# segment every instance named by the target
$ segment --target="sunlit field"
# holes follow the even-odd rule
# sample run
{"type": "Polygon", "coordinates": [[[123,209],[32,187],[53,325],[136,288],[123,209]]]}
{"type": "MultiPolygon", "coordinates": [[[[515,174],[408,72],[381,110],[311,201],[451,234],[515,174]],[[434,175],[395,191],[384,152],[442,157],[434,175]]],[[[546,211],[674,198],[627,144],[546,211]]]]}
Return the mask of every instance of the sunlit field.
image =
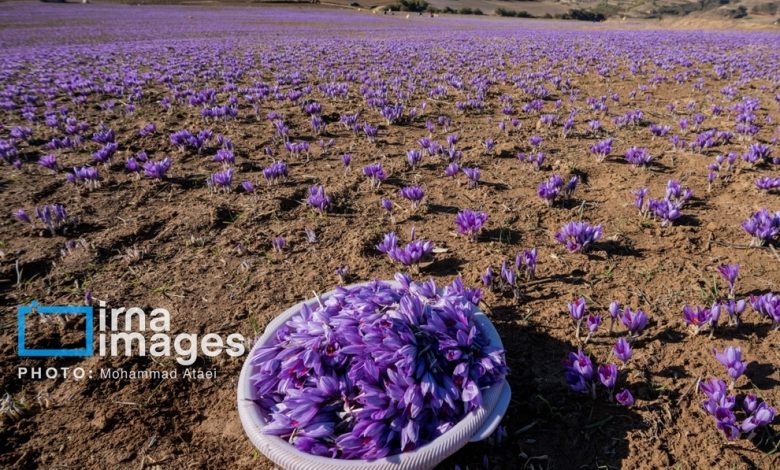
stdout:
{"type": "MultiPolygon", "coordinates": [[[[257,402],[274,433],[307,454],[369,460],[422,448],[481,405],[485,389],[506,378],[513,394],[502,423],[488,439],[467,445],[438,465],[442,468],[776,468],[779,442],[774,407],[780,406],[780,352],[780,32],[642,30],[576,22],[449,16],[388,15],[318,7],[156,6],[1,3],[0,13],[0,242],[2,321],[2,466],[6,468],[274,468],[246,437],[236,410],[236,386],[245,359],[264,369],[254,379],[257,402]],[[171,332],[259,337],[273,318],[297,303],[344,285],[395,279],[408,286],[392,292],[388,283],[349,292],[279,332],[276,345],[241,357],[200,355],[191,367],[216,374],[207,380],[19,379],[19,366],[187,370],[172,357],[149,356],[17,358],[17,304],[98,305],[99,301],[171,312],[171,332]],[[483,311],[500,335],[504,350],[491,349],[469,315],[483,311]]],[[[66,344],[76,343],[67,323],[43,323],[66,344]]],[[[29,334],[26,345],[47,347],[45,333],[29,334]]]]}

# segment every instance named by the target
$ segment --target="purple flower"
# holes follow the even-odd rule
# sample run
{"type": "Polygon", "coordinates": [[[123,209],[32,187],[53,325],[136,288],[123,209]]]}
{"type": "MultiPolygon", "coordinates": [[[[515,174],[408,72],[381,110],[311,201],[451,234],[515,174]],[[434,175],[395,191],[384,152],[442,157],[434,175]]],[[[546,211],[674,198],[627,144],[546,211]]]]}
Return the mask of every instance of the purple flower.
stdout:
{"type": "Polygon", "coordinates": [[[91,189],[94,189],[98,187],[101,179],[97,168],[86,166],[82,167],[74,167],[72,175],[68,175],[70,180],[74,182],[79,182],[91,189]]]}
{"type": "Polygon", "coordinates": [[[722,305],[729,317],[729,323],[734,325],[739,326],[741,322],[741,316],[744,311],[746,307],[747,301],[744,299],[738,300],[730,299],[723,302],[722,305]]]}
{"type": "Polygon", "coordinates": [[[765,404],[761,402],[748,418],[744,420],[741,426],[742,432],[751,433],[757,428],[766,426],[770,424],[774,421],[776,414],[776,409],[765,404]]]}
{"type": "Polygon", "coordinates": [[[576,353],[572,352],[568,356],[563,362],[566,373],[565,374],[566,382],[574,392],[586,393],[589,391],[593,394],[592,381],[594,373],[593,364],[589,356],[580,349],[576,353]]]}
{"type": "Polygon", "coordinates": [[[419,163],[420,163],[422,159],[422,153],[418,150],[415,149],[407,151],[406,155],[407,161],[412,168],[416,168],[419,163]]]}
{"type": "Polygon", "coordinates": [[[248,180],[246,180],[241,183],[241,186],[245,193],[250,194],[251,194],[255,192],[255,184],[248,180]]]}
{"type": "Polygon", "coordinates": [[[712,330],[714,329],[720,314],[719,306],[716,304],[711,308],[706,308],[698,306],[692,308],[687,305],[684,306],[683,311],[683,318],[686,323],[694,327],[694,335],[699,333],[703,328],[707,327],[712,330]]]}
{"type": "Polygon", "coordinates": [[[48,154],[40,157],[38,161],[38,164],[43,167],[53,171],[54,172],[58,172],[58,165],[56,155],[52,154],[48,154]]]}
{"type": "Polygon", "coordinates": [[[488,266],[486,269],[485,273],[480,276],[480,278],[483,284],[483,286],[488,288],[492,287],[493,283],[494,273],[492,267],[493,266],[488,266]]]}
{"type": "Polygon", "coordinates": [[[105,144],[102,148],[92,154],[93,160],[100,163],[108,163],[112,157],[116,152],[118,148],[117,144],[113,142],[110,142],[105,144]]]}
{"type": "Polygon", "coordinates": [[[587,312],[587,308],[585,299],[582,296],[573,302],[568,304],[568,309],[571,317],[578,323],[584,318],[587,312]]]}
{"type": "Polygon", "coordinates": [[[231,192],[231,188],[234,171],[231,167],[221,172],[217,172],[211,175],[208,179],[208,183],[209,187],[213,190],[221,190],[227,192],[231,192]]]}
{"type": "Polygon", "coordinates": [[[754,165],[764,162],[771,162],[771,149],[766,145],[759,143],[755,143],[750,145],[746,153],[741,156],[743,160],[754,165]]]}
{"type": "Polygon", "coordinates": [[[522,257],[522,263],[524,267],[525,271],[525,276],[527,280],[531,280],[535,278],[537,264],[538,252],[537,248],[535,247],[530,250],[524,250],[522,257]]]}
{"type": "Polygon", "coordinates": [[[27,213],[23,208],[19,208],[13,212],[13,216],[19,221],[23,223],[30,224],[32,223],[27,213]]]}
{"type": "Polygon", "coordinates": [[[618,376],[618,367],[614,364],[602,364],[598,366],[598,376],[600,381],[605,387],[611,391],[614,387],[616,383],[618,376]]]}
{"type": "Polygon", "coordinates": [[[780,329],[780,295],[776,295],[772,293],[767,293],[760,296],[751,296],[750,301],[752,308],[758,313],[772,320],[776,329],[780,329]]]}
{"type": "Polygon", "coordinates": [[[718,267],[718,271],[721,275],[728,283],[730,296],[733,297],[734,293],[735,283],[739,273],[740,264],[725,264],[718,267]]]}
{"type": "Polygon", "coordinates": [[[488,214],[480,211],[472,211],[468,209],[464,209],[456,215],[455,222],[459,234],[468,236],[472,241],[476,241],[484,225],[488,218],[488,214]]]}
{"type": "Polygon", "coordinates": [[[756,187],[764,191],[769,191],[774,190],[780,188],[780,177],[772,177],[764,176],[756,179],[754,183],[756,187]]]}
{"type": "Polygon", "coordinates": [[[398,245],[397,237],[394,231],[389,233],[385,234],[381,243],[375,246],[378,251],[385,254],[389,253],[392,249],[398,245]]]}
{"type": "Polygon", "coordinates": [[[560,243],[565,245],[568,251],[573,252],[582,252],[586,251],[590,244],[600,239],[602,235],[602,226],[600,225],[594,227],[585,222],[577,221],[566,223],[555,235],[556,240],[560,243]]]}
{"type": "Polygon", "coordinates": [[[602,162],[608,157],[612,150],[612,144],[613,140],[611,138],[609,139],[603,140],[591,145],[589,148],[590,152],[597,156],[597,161],[602,162]]]}
{"type": "Polygon", "coordinates": [[[235,164],[235,157],[234,152],[230,150],[225,148],[218,149],[212,161],[223,163],[225,165],[235,164]]]}
{"type": "Polygon", "coordinates": [[[390,248],[390,249],[387,253],[392,260],[405,266],[413,266],[419,264],[421,261],[432,253],[433,247],[432,242],[423,240],[414,240],[403,247],[395,246],[390,248]]]}
{"type": "Polygon", "coordinates": [[[274,162],[270,165],[262,170],[263,177],[270,185],[276,184],[283,181],[287,179],[288,175],[288,166],[285,162],[280,160],[274,162]]]}
{"type": "Polygon", "coordinates": [[[307,199],[307,203],[318,212],[321,213],[327,212],[331,206],[331,198],[326,194],[324,186],[320,185],[314,185],[309,188],[309,195],[307,199]]]}
{"type": "Polygon", "coordinates": [[[381,163],[376,163],[368,165],[363,168],[363,174],[369,179],[372,188],[378,188],[382,182],[386,179],[386,175],[382,167],[381,163]]]}
{"type": "Polygon", "coordinates": [[[69,217],[65,207],[61,204],[51,204],[42,206],[35,209],[36,217],[39,220],[45,225],[52,235],[53,235],[62,227],[69,222],[69,217]]]}
{"type": "Polygon", "coordinates": [[[314,307],[304,307],[279,330],[271,343],[255,351],[250,359],[257,369],[252,382],[258,405],[269,421],[262,431],[290,441],[300,450],[332,458],[370,460],[419,448],[448,430],[482,403],[482,390],[502,380],[507,371],[503,351],[490,347],[474,320],[474,302],[479,300],[479,290],[465,288],[460,279],[439,290],[433,281],[414,283],[408,276],[397,274],[398,288],[379,281],[355,287],[338,289],[334,295],[314,307]]]}
{"type": "Polygon", "coordinates": [[[456,175],[459,171],[459,166],[456,162],[452,162],[445,168],[444,175],[448,177],[452,177],[456,175]]]}
{"type": "Polygon", "coordinates": [[[652,162],[653,158],[645,148],[632,147],[626,151],[624,155],[626,160],[631,164],[635,166],[647,166],[652,162]]]}
{"type": "Polygon", "coordinates": [[[408,186],[403,188],[399,191],[399,195],[403,198],[408,200],[412,202],[413,210],[417,210],[419,207],[425,195],[423,189],[419,186],[408,186]]]}
{"type": "Polygon", "coordinates": [[[757,246],[762,246],[767,242],[777,237],[780,232],[780,211],[771,214],[765,207],[756,212],[747,220],[742,223],[743,229],[754,237],[750,245],[757,246]]]}
{"type": "Polygon", "coordinates": [[[144,165],[144,170],[145,176],[153,179],[160,180],[165,178],[167,172],[170,168],[172,164],[172,160],[168,157],[158,162],[154,161],[147,161],[144,165]]]}
{"type": "Polygon", "coordinates": [[[620,315],[620,320],[628,330],[631,336],[635,336],[641,333],[648,324],[648,317],[642,310],[638,309],[635,312],[626,306],[620,315]]]}
{"type": "Polygon", "coordinates": [[[141,171],[141,167],[136,160],[132,157],[128,157],[125,163],[125,169],[129,172],[133,173],[137,173],[141,171]]]}
{"type": "Polygon", "coordinates": [[[156,131],[156,125],[153,123],[149,123],[139,130],[138,134],[139,136],[144,137],[155,133],[156,131]]]}
{"type": "Polygon", "coordinates": [[[626,363],[630,360],[633,352],[630,343],[623,338],[619,338],[615,345],[613,347],[613,353],[621,362],[626,363]]]}
{"type": "Polygon", "coordinates": [[[341,159],[342,163],[345,170],[346,172],[349,168],[352,160],[352,155],[350,154],[342,154],[341,159]]]}
{"type": "Polygon", "coordinates": [[[475,167],[465,167],[461,169],[466,176],[467,176],[468,180],[467,185],[468,188],[475,188],[480,180],[480,172],[479,168],[475,167]]]}
{"type": "Polygon", "coordinates": [[[738,347],[733,347],[729,346],[722,352],[713,351],[717,360],[727,368],[727,373],[734,383],[744,372],[746,368],[746,364],[741,359],[741,349],[738,347]]]}
{"type": "Polygon", "coordinates": [[[547,181],[541,182],[537,189],[537,195],[544,200],[547,205],[551,206],[560,193],[563,187],[563,180],[560,175],[552,175],[547,181]]]}
{"type": "Polygon", "coordinates": [[[648,212],[662,220],[661,226],[673,225],[674,221],[681,217],[681,203],[667,199],[656,200],[650,199],[647,206],[648,212]]]}
{"type": "Polygon", "coordinates": [[[273,238],[271,242],[272,247],[275,252],[280,253],[287,247],[287,243],[285,238],[281,236],[280,236],[273,238]]]}
{"type": "Polygon", "coordinates": [[[628,389],[625,389],[620,392],[618,392],[615,396],[616,401],[623,406],[628,407],[633,406],[634,402],[634,398],[628,389]]]}

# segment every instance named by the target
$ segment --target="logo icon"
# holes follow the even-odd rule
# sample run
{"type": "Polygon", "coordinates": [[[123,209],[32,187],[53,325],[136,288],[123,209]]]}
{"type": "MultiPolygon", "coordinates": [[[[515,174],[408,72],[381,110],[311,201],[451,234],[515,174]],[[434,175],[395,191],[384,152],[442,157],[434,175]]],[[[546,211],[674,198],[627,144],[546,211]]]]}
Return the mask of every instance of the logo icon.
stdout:
{"type": "Polygon", "coordinates": [[[18,329],[18,355],[22,357],[88,357],[93,355],[93,309],[89,306],[51,306],[39,305],[37,301],[33,300],[29,305],[24,305],[18,306],[17,311],[18,319],[17,323],[18,329]],[[86,320],[85,330],[85,346],[81,348],[39,349],[28,349],[25,344],[26,324],[26,316],[32,313],[37,313],[43,315],[84,315],[86,320]]]}

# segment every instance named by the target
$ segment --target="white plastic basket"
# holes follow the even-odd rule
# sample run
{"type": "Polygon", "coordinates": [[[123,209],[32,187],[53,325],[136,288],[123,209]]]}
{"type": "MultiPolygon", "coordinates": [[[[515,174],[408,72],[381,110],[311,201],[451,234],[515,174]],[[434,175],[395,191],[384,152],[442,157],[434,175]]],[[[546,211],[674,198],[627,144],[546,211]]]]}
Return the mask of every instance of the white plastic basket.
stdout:
{"type": "MultiPolygon", "coordinates": [[[[254,401],[255,395],[250,379],[255,372],[251,359],[256,349],[265,345],[272,339],[274,332],[298,312],[305,303],[314,308],[318,303],[316,298],[292,306],[271,322],[260,339],[254,346],[242,368],[239,379],[237,394],[239,416],[246,434],[257,449],[274,463],[287,470],[422,470],[432,468],[468,443],[482,440],[490,436],[499,424],[505,413],[511,398],[511,390],[506,380],[482,391],[483,405],[467,415],[451,429],[426,445],[415,450],[371,461],[326,458],[301,452],[285,440],[276,436],[263,434],[261,430],[266,423],[254,401]]],[[[476,312],[475,323],[487,337],[492,346],[503,348],[498,332],[483,312],[476,312]]],[[[323,301],[336,291],[332,291],[320,296],[323,301]]],[[[399,287],[395,281],[388,281],[395,287],[399,287]]]]}

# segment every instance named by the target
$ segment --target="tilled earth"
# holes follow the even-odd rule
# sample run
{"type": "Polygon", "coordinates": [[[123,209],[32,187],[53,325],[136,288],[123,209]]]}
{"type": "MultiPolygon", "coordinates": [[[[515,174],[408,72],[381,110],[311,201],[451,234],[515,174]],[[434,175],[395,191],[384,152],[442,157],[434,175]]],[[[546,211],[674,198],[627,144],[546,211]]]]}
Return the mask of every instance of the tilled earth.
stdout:
{"type": "MultiPolygon", "coordinates": [[[[303,84],[281,82],[281,92],[312,84],[327,127],[322,136],[313,137],[307,115],[292,101],[263,101],[258,114],[240,99],[235,120],[205,122],[197,108],[175,101],[167,113],[158,102],[172,91],[149,79],[132,115],[117,98],[95,92],[81,105],[62,92],[51,98],[90,126],[83,147],[56,151],[60,168],[86,165],[100,145],[87,139],[103,123],[115,131],[119,149],[94,191],[77,186],[35,164],[50,140],[63,134],[39,122],[25,123],[16,110],[0,110],[1,139],[16,125],[33,127],[33,138],[17,146],[22,169],[0,165],[0,198],[8,216],[0,218],[2,326],[1,388],[22,406],[20,419],[5,418],[0,435],[0,465],[9,468],[271,468],[245,437],[236,412],[235,389],[243,358],[201,356],[193,367],[216,372],[214,380],[17,379],[19,366],[185,370],[173,360],[147,357],[20,359],[16,353],[16,306],[36,300],[43,304],[83,304],[86,291],[110,304],[170,310],[173,332],[260,335],[268,322],[292,304],[337,286],[336,267],[349,265],[349,282],[390,278],[400,269],[373,247],[391,229],[406,241],[411,229],[440,248],[418,275],[444,284],[460,275],[469,285],[478,285],[480,274],[532,246],[540,250],[537,279],[524,287],[522,300],[487,290],[483,306],[504,338],[514,399],[503,422],[508,436],[468,446],[442,465],[475,468],[777,468],[778,435],[773,431],[728,443],[699,405],[698,380],[726,374],[711,350],[740,345],[749,366],[736,388],[780,407],[778,332],[748,307],[742,327],[722,327],[713,335],[691,336],[681,317],[683,305],[710,305],[724,290],[716,269],[722,263],[740,263],[737,297],[780,290],[780,258],[771,247],[752,248],[740,224],[759,208],[780,209],[779,195],[757,191],[753,182],[758,176],[778,176],[776,168],[739,165],[730,182],[707,185],[707,165],[716,155],[747,148],[740,140],[703,151],[674,150],[666,137],[652,137],[647,123],[677,124],[677,120],[728,102],[717,90],[736,81],[742,95],[761,99],[758,114],[767,122],[755,137],[777,155],[778,79],[721,80],[701,63],[701,88],[671,80],[635,93],[655,73],[675,74],[646,63],[648,74],[629,74],[627,58],[606,78],[589,68],[576,74],[551,55],[556,45],[522,56],[534,44],[534,31],[513,39],[514,22],[464,20],[443,26],[430,18],[414,22],[323,10],[310,17],[298,10],[194,7],[178,11],[161,6],[141,10],[149,28],[177,25],[154,33],[154,43],[128,42],[106,48],[126,27],[128,36],[139,34],[126,6],[94,6],[84,17],[48,5],[29,25],[18,19],[32,7],[11,3],[0,37],[12,53],[0,82],[0,89],[23,85],[25,76],[75,53],[64,72],[108,73],[129,68],[139,72],[182,73],[188,60],[193,70],[178,89],[222,88],[228,77],[207,71],[239,62],[246,72],[230,79],[239,89],[261,82],[273,84],[300,65],[303,84]],[[541,126],[538,115],[518,111],[530,98],[508,80],[497,79],[487,93],[483,112],[460,112],[455,105],[469,94],[452,88],[449,96],[431,100],[422,85],[408,101],[428,104],[420,116],[390,126],[366,104],[354,82],[346,99],[328,99],[317,88],[330,80],[312,66],[318,53],[326,66],[346,70],[377,69],[372,60],[389,60],[387,80],[404,70],[440,77],[447,61],[459,61],[465,79],[497,70],[511,77],[547,70],[567,76],[579,94],[576,101],[552,87],[544,109],[565,119],[571,109],[580,108],[575,128],[565,139],[560,129],[541,126]],[[566,304],[583,295],[594,312],[604,314],[612,299],[644,310],[651,318],[620,381],[637,399],[628,409],[569,391],[560,361],[577,348],[566,304]],[[206,128],[225,135],[235,143],[236,175],[232,193],[214,193],[205,181],[221,164],[210,161],[217,147],[214,139],[202,153],[178,150],[167,137],[176,130],[206,128]],[[427,157],[417,169],[409,168],[404,154],[427,135],[426,119],[435,122],[433,138],[445,144],[447,134],[458,133],[463,166],[479,166],[483,177],[477,188],[467,189],[465,175],[443,178],[444,161],[427,157]],[[695,196],[673,226],[638,216],[631,191],[648,186],[652,197],[661,197],[670,178],[692,188],[695,196]],[[14,221],[11,210],[63,203],[76,223],[54,236],[14,221]],[[564,223],[580,219],[604,226],[604,238],[586,254],[569,254],[552,236],[564,223]],[[537,185],[555,173],[581,177],[573,201],[548,207],[536,194],[537,185]],[[165,181],[138,178],[124,171],[124,160],[143,149],[156,161],[167,155],[175,161],[165,181]],[[456,235],[453,219],[461,208],[481,209],[491,217],[477,243],[456,235]],[[310,142],[310,156],[287,156],[265,114],[282,113],[295,141],[310,142]],[[357,112],[380,129],[374,144],[338,123],[339,115],[357,112]],[[318,216],[305,203],[309,186],[322,183],[335,203],[332,212],[318,216]],[[273,160],[266,147],[289,164],[290,179],[276,186],[265,185],[261,172],[273,160]],[[547,160],[540,171],[516,159],[517,152],[528,152],[530,135],[541,135],[547,160]],[[626,164],[622,155],[632,145],[646,147],[657,161],[646,170],[626,164]],[[412,212],[397,190],[412,183],[421,185],[427,194],[421,211],[412,212]],[[380,161],[390,178],[372,190],[360,169],[380,161]],[[615,94],[620,96],[601,117],[586,108],[584,99],[615,94]],[[607,136],[614,138],[613,154],[598,163],[587,147],[607,136]],[[644,124],[617,128],[611,119],[634,109],[644,110],[644,124]],[[520,125],[511,126],[497,99],[504,94],[513,97],[520,125]],[[305,42],[309,31],[314,37],[337,36],[321,48],[305,42]],[[235,188],[245,179],[258,184],[254,196],[235,188]],[[391,219],[379,206],[385,196],[397,204],[391,219]],[[399,49],[385,44],[406,34],[412,45],[399,49]],[[480,60],[505,49],[505,65],[480,60]],[[158,129],[152,136],[139,137],[137,131],[151,121],[158,129]],[[270,240],[284,236],[288,247],[277,254],[270,240]],[[604,130],[590,133],[587,120],[600,117],[604,130]],[[487,137],[498,142],[491,156],[480,145],[487,137]],[[320,241],[308,243],[303,229],[313,229],[320,241]],[[62,31],[86,31],[95,24],[94,34],[68,36],[62,31]],[[118,101],[113,112],[100,109],[108,98],[118,101]],[[350,152],[352,167],[345,172],[340,157],[350,152]],[[198,31],[216,36],[213,51],[198,31]],[[335,140],[332,149],[323,152],[318,140],[335,140]],[[452,120],[448,127],[437,124],[443,114],[452,120]],[[63,255],[68,239],[78,243],[63,255]],[[282,47],[286,37],[300,42],[282,47]]],[[[590,62],[611,51],[609,41],[632,40],[631,53],[646,53],[655,35],[633,40],[630,32],[595,32],[577,37],[563,31],[545,38],[588,53],[590,62]]],[[[53,330],[62,334],[61,344],[71,346],[84,339],[66,332],[83,326],[77,319],[32,325],[28,345],[45,348],[53,330]]],[[[731,53],[779,70],[766,36],[740,36],[731,53]]],[[[606,360],[622,326],[611,336],[604,327],[585,348],[600,362],[606,360]]],[[[731,129],[734,116],[708,114],[705,128],[731,129]]],[[[690,48],[719,38],[690,34],[671,37],[690,48]]],[[[217,91],[221,102],[240,92],[217,91]]]]}

